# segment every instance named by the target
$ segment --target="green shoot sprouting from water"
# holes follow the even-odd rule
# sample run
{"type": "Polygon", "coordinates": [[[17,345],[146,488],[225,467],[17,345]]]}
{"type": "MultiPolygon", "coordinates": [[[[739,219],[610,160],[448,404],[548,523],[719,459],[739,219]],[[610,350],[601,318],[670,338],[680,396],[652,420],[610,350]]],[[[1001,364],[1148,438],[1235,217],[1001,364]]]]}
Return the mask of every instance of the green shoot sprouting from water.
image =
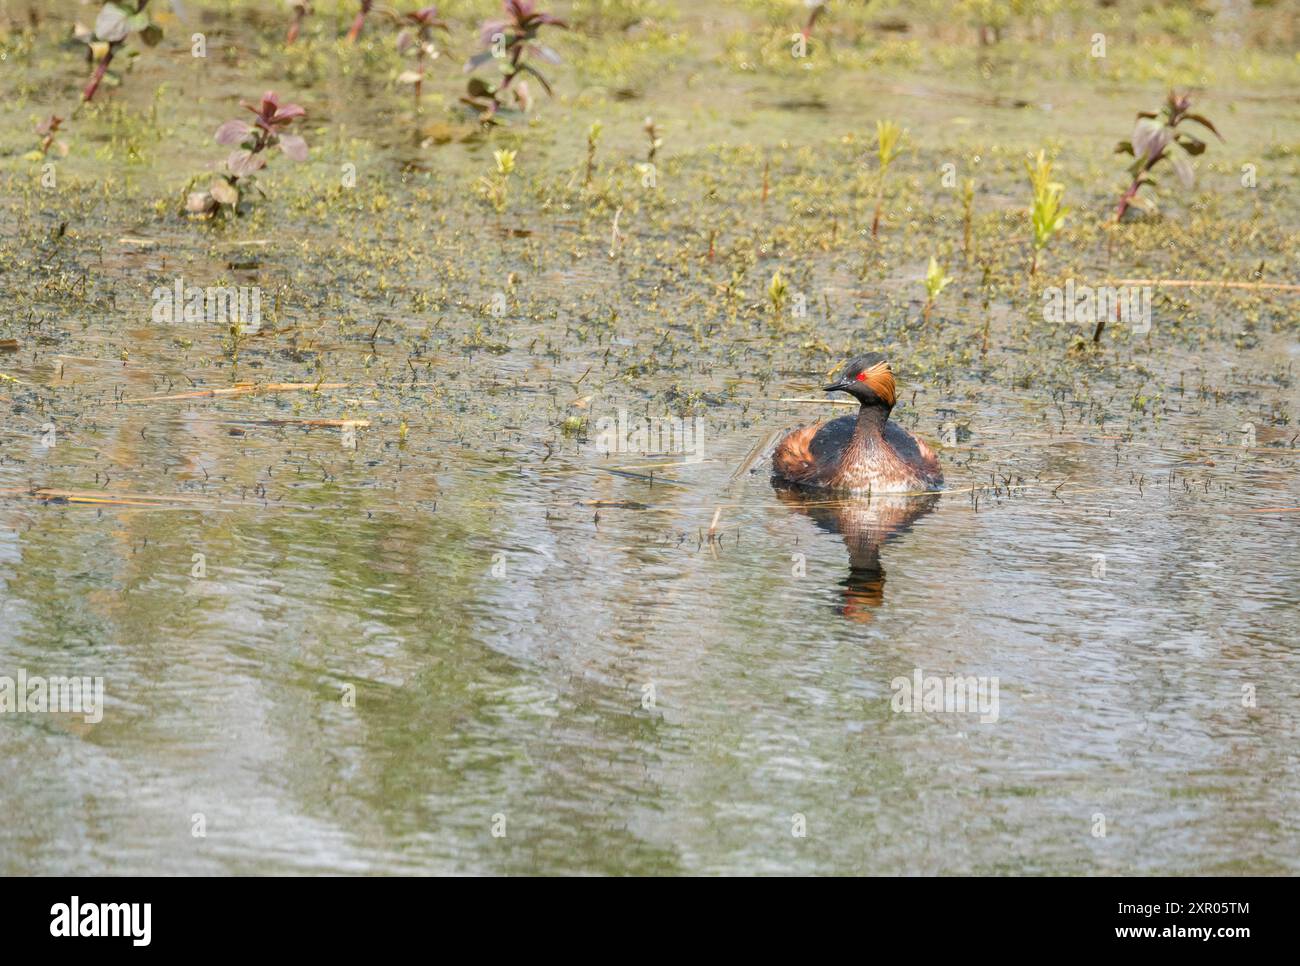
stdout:
{"type": "Polygon", "coordinates": [[[927,297],[924,308],[923,319],[928,323],[933,305],[936,299],[952,280],[944,271],[935,258],[931,256],[924,281],[927,297]]]}
{"type": "Polygon", "coordinates": [[[771,278],[768,289],[768,294],[773,310],[774,316],[779,316],[785,304],[788,293],[788,284],[784,279],[778,269],[771,278]]]}
{"type": "Polygon", "coordinates": [[[889,167],[901,152],[900,142],[904,132],[897,124],[888,120],[878,120],[876,125],[877,131],[877,149],[879,164],[876,205],[872,225],[872,237],[877,238],[879,224],[883,203],[885,180],[889,167]]]}
{"type": "Polygon", "coordinates": [[[1065,216],[1070,209],[1062,206],[1063,184],[1051,180],[1052,162],[1047,160],[1044,152],[1040,149],[1034,162],[1026,161],[1026,166],[1030,179],[1033,195],[1031,214],[1033,233],[1033,252],[1030,275],[1035,275],[1040,254],[1063,224],[1065,216]]]}
{"type": "Polygon", "coordinates": [[[514,170],[517,151],[498,149],[493,152],[496,168],[494,177],[483,176],[479,179],[478,188],[483,197],[490,202],[499,215],[505,211],[508,198],[509,179],[514,170]]]}

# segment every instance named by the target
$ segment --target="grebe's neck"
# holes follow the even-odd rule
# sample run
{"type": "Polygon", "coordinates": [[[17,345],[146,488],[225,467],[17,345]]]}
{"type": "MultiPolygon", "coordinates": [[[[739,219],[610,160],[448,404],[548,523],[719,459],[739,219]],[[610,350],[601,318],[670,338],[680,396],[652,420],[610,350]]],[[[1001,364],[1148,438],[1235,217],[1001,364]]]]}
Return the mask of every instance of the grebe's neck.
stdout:
{"type": "Polygon", "coordinates": [[[871,442],[880,439],[891,411],[890,408],[878,403],[872,403],[860,407],[854,430],[855,441],[860,444],[871,442]]]}

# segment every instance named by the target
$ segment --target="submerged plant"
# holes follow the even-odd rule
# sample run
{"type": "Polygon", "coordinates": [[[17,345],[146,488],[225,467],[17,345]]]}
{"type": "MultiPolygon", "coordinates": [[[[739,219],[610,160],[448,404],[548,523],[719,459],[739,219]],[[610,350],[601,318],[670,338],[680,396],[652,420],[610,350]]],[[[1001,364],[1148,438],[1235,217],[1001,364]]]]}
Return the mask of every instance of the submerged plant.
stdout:
{"type": "Polygon", "coordinates": [[[409,83],[414,85],[415,108],[418,114],[427,60],[437,59],[440,53],[433,42],[432,31],[436,28],[448,31],[446,23],[438,18],[437,7],[430,5],[406,14],[404,19],[410,25],[399,33],[396,43],[399,53],[406,54],[414,49],[416,60],[416,69],[404,71],[398,78],[398,83],[409,83]]]}
{"type": "Polygon", "coordinates": [[[355,43],[363,29],[366,18],[374,6],[374,0],[360,0],[359,6],[359,10],[355,17],[346,37],[347,43],[355,43]]]}
{"type": "Polygon", "coordinates": [[[312,12],[311,3],[307,0],[287,0],[287,5],[291,8],[292,18],[287,32],[285,42],[287,46],[293,44],[299,35],[305,17],[312,12]]]}
{"type": "Polygon", "coordinates": [[[526,112],[532,101],[521,75],[532,74],[550,96],[553,92],[549,82],[530,61],[533,57],[551,64],[561,63],[558,54],[549,47],[536,43],[538,33],[543,26],[554,26],[567,30],[567,24],[548,13],[536,11],[532,0],[504,0],[505,19],[485,22],[481,30],[481,40],[487,48],[474,56],[466,63],[465,72],[471,73],[489,62],[494,62],[502,78],[495,84],[477,77],[471,78],[461,101],[477,112],[483,124],[495,123],[496,115],[506,108],[505,97],[512,92],[520,109],[526,112]]]}
{"type": "Polygon", "coordinates": [[[924,281],[927,297],[924,307],[923,315],[924,321],[928,323],[934,302],[948,284],[952,281],[951,277],[946,275],[934,256],[930,256],[927,272],[924,281]]]}
{"type": "Polygon", "coordinates": [[[872,237],[877,238],[880,218],[883,205],[885,182],[888,169],[901,152],[900,144],[903,133],[901,129],[895,122],[888,120],[877,120],[877,151],[879,163],[877,186],[877,199],[872,224],[872,237]]]}
{"type": "Polygon", "coordinates": [[[1040,150],[1033,164],[1026,160],[1026,165],[1033,193],[1031,213],[1033,251],[1030,274],[1035,275],[1041,251],[1046,248],[1052,238],[1062,225],[1069,209],[1061,206],[1064,185],[1051,180],[1052,162],[1046,159],[1044,151],[1040,150]]]}
{"type": "Polygon", "coordinates": [[[1222,141],[1222,137],[1212,123],[1202,115],[1190,112],[1191,94],[1178,94],[1171,90],[1160,112],[1139,112],[1131,139],[1116,144],[1115,152],[1132,156],[1135,160],[1128,170],[1133,180],[1121,197],[1116,210],[1116,221],[1121,220],[1130,206],[1151,207],[1150,199],[1136,197],[1143,184],[1155,186],[1156,182],[1149,172],[1162,160],[1167,159],[1186,188],[1190,188],[1195,180],[1191,163],[1185,155],[1168,150],[1175,145],[1182,148],[1186,155],[1197,156],[1205,151],[1206,143],[1178,126],[1186,120],[1202,125],[1222,141]]]}
{"type": "Polygon", "coordinates": [[[219,127],[215,135],[217,143],[237,147],[225,161],[225,171],[216,177],[207,191],[190,193],[185,209],[193,215],[207,216],[220,211],[223,206],[235,213],[243,195],[255,181],[255,173],[267,165],[267,150],[277,146],[294,161],[306,161],[309,147],[301,136],[285,133],[290,124],[306,115],[305,109],[295,104],[281,104],[275,92],[267,91],[258,105],[241,102],[255,116],[252,122],[235,119],[226,122],[219,127]]]}
{"type": "Polygon", "coordinates": [[[508,199],[509,178],[513,174],[517,151],[500,149],[493,152],[496,169],[493,176],[484,176],[479,179],[478,188],[481,195],[491,204],[498,214],[504,213],[508,199]]]}
{"type": "Polygon", "coordinates": [[[163,35],[161,28],[151,20],[146,8],[150,0],[135,0],[134,4],[107,2],[101,7],[92,30],[78,27],[75,36],[87,44],[94,69],[82,92],[81,104],[91,101],[108,73],[109,66],[131,33],[136,33],[145,44],[152,47],[159,43],[163,35]]]}

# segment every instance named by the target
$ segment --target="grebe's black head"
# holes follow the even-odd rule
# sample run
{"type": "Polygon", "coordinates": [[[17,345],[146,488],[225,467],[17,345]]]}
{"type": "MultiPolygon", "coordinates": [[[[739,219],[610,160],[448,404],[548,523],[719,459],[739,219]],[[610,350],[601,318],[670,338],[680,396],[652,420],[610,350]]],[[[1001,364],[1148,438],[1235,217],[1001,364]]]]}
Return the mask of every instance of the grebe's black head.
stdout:
{"type": "Polygon", "coordinates": [[[878,353],[868,353],[848,361],[840,370],[836,378],[829,384],[823,387],[823,392],[844,391],[858,399],[862,406],[881,406],[888,412],[894,406],[896,399],[896,388],[891,368],[884,356],[878,353]]]}

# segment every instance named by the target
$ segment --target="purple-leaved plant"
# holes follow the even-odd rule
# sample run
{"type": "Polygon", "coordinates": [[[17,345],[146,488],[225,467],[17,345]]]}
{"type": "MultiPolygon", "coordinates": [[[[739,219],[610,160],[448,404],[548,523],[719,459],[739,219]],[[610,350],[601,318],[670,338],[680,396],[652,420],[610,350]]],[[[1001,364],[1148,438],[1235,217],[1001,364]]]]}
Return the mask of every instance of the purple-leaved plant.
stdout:
{"type": "Polygon", "coordinates": [[[370,13],[374,5],[373,0],[360,0],[360,8],[356,16],[346,37],[347,43],[355,43],[359,36],[364,26],[367,15],[370,13]]]}
{"type": "Polygon", "coordinates": [[[293,44],[299,35],[305,17],[312,12],[310,0],[287,0],[292,12],[292,18],[286,35],[285,46],[293,44]]]}
{"type": "Polygon", "coordinates": [[[404,71],[398,78],[399,83],[413,83],[415,107],[418,114],[427,60],[436,59],[440,54],[433,42],[432,31],[436,28],[448,31],[446,23],[439,18],[437,8],[431,5],[406,14],[404,18],[408,26],[399,33],[396,44],[399,53],[406,54],[414,50],[416,63],[415,69],[404,71]]]}
{"type": "Polygon", "coordinates": [[[135,32],[145,44],[152,47],[159,43],[163,35],[161,28],[151,20],[146,8],[150,0],[135,0],[134,3],[105,2],[98,13],[93,29],[78,26],[74,36],[88,45],[90,61],[94,64],[92,74],[82,91],[81,104],[91,101],[101,85],[113,60],[130,35],[135,32]]]}
{"type": "Polygon", "coordinates": [[[306,116],[305,108],[295,104],[282,104],[274,91],[267,91],[258,105],[240,103],[255,115],[252,122],[236,119],[227,121],[218,128],[214,139],[220,144],[237,147],[226,159],[225,170],[214,179],[207,191],[189,193],[185,209],[195,216],[206,217],[221,212],[224,207],[236,213],[243,194],[255,179],[255,174],[268,163],[267,151],[275,146],[294,161],[305,161],[308,154],[307,144],[301,136],[285,132],[291,123],[306,116]]]}
{"type": "Polygon", "coordinates": [[[542,26],[552,26],[567,30],[567,24],[550,14],[536,10],[532,0],[503,0],[504,19],[485,22],[481,30],[481,40],[487,49],[473,56],[466,64],[465,71],[469,73],[490,62],[495,63],[502,80],[494,84],[477,77],[471,78],[461,101],[476,111],[484,124],[495,123],[496,114],[507,108],[504,98],[512,92],[520,109],[526,111],[531,101],[523,75],[530,74],[537,78],[549,96],[553,93],[549,82],[530,61],[533,57],[554,65],[560,63],[559,55],[549,47],[535,42],[542,26]]]}
{"type": "Polygon", "coordinates": [[[1139,112],[1131,139],[1116,144],[1115,153],[1126,153],[1135,159],[1129,170],[1133,181],[1121,197],[1116,210],[1116,222],[1120,221],[1130,206],[1143,203],[1136,195],[1144,184],[1156,185],[1156,180],[1149,174],[1158,162],[1167,159],[1186,188],[1191,188],[1195,173],[1188,158],[1170,149],[1177,145],[1188,155],[1197,156],[1205,151],[1206,143],[1178,125],[1185,121],[1197,123],[1209,130],[1222,142],[1223,138],[1211,122],[1202,115],[1190,112],[1191,96],[1170,91],[1161,112],[1139,112]]]}

